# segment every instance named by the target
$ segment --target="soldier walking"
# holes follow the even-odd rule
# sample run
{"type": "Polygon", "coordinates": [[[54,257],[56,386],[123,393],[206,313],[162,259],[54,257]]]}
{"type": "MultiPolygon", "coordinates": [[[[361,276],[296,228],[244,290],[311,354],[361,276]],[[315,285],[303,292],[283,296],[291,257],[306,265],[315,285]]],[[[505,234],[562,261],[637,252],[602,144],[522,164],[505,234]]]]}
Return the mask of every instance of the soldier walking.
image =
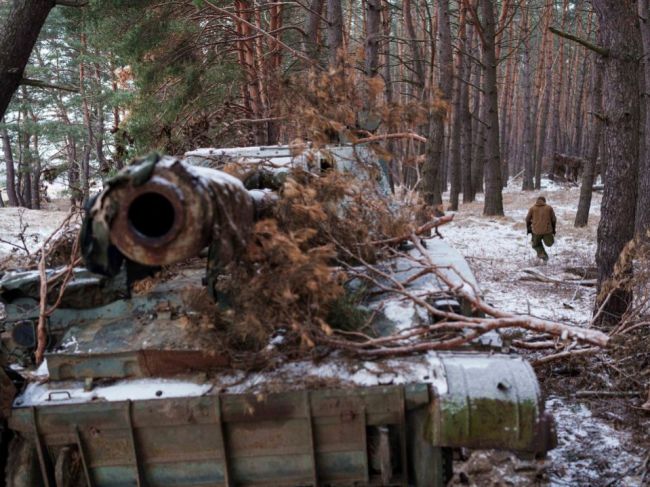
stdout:
{"type": "Polygon", "coordinates": [[[553,245],[556,231],[556,217],[552,207],[546,204],[546,199],[540,195],[535,204],[529,210],[526,219],[527,233],[532,235],[532,247],[536,251],[538,259],[539,258],[547,262],[548,258],[544,245],[549,247],[553,245]]]}

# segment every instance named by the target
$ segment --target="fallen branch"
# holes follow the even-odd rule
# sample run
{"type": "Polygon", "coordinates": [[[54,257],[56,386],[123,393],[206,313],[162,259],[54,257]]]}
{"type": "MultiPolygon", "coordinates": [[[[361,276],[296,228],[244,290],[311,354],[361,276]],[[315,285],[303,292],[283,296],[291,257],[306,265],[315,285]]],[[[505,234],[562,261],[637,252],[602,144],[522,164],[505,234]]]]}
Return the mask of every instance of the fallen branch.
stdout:
{"type": "Polygon", "coordinates": [[[537,350],[553,348],[553,349],[557,348],[558,344],[557,342],[548,340],[539,342],[529,342],[521,340],[513,340],[511,343],[512,346],[519,348],[527,349],[532,350],[537,350]]]}
{"type": "Polygon", "coordinates": [[[632,397],[641,396],[643,393],[639,391],[598,391],[585,390],[581,391],[577,391],[574,395],[578,398],[595,397],[632,397]]]}
{"type": "Polygon", "coordinates": [[[440,217],[433,220],[432,221],[422,225],[407,235],[400,236],[387,239],[370,242],[373,245],[391,245],[400,243],[409,240],[413,234],[420,236],[442,225],[452,222],[455,215],[451,214],[440,217]]]}
{"type": "Polygon", "coordinates": [[[12,247],[16,249],[26,253],[27,256],[30,256],[30,253],[27,247],[25,246],[24,241],[22,246],[1,238],[0,239],[0,243],[11,246],[12,247]]]}
{"type": "Polygon", "coordinates": [[[564,359],[576,356],[589,355],[597,352],[601,349],[597,347],[591,347],[589,348],[566,351],[544,357],[543,357],[532,362],[532,365],[536,367],[542,365],[555,361],[564,359]]]}
{"type": "MultiPolygon", "coordinates": [[[[471,303],[477,309],[494,318],[506,318],[522,322],[525,326],[518,325],[523,328],[559,336],[564,340],[569,339],[586,342],[601,347],[606,347],[610,339],[608,335],[599,331],[576,327],[532,317],[523,317],[501,311],[487,304],[479,297],[477,293],[470,294],[463,286],[456,286],[443,272],[436,272],[436,276],[443,281],[446,285],[471,303]]],[[[424,258],[429,262],[430,266],[435,268],[429,256],[424,249],[418,239],[413,237],[411,240],[424,258]]],[[[467,284],[471,286],[471,284],[466,282],[460,273],[456,272],[459,278],[467,284]]]]}
{"type": "MultiPolygon", "coordinates": [[[[418,236],[411,234],[410,239],[423,258],[417,261],[411,254],[394,254],[413,261],[423,268],[416,274],[419,278],[428,273],[436,276],[448,289],[450,294],[466,299],[477,312],[474,316],[466,316],[450,310],[438,309],[430,303],[431,289],[413,293],[406,287],[413,279],[400,280],[389,272],[370,264],[332,239],[342,252],[360,262],[365,269],[365,273],[341,260],[349,276],[365,280],[377,290],[399,295],[425,310],[438,320],[434,323],[419,325],[398,331],[391,335],[374,338],[361,336],[355,336],[360,340],[354,340],[350,335],[342,336],[334,330],[334,335],[321,333],[315,335],[315,341],[327,346],[350,352],[359,356],[370,357],[385,357],[441,350],[452,350],[472,342],[481,336],[495,330],[510,328],[518,328],[556,337],[564,341],[571,340],[573,345],[583,342],[595,345],[594,352],[607,345],[609,337],[600,331],[584,329],[528,316],[516,315],[496,310],[481,300],[479,292],[452,266],[436,266],[421,244],[418,236]],[[450,270],[460,277],[460,284],[450,276],[450,270]],[[480,316],[481,312],[488,316],[480,316]]],[[[546,340],[528,348],[557,348],[556,341],[546,340]]],[[[514,345],[521,345],[529,342],[515,342],[514,345]]],[[[572,352],[565,349],[564,355],[572,352]]]]}
{"type": "Polygon", "coordinates": [[[596,279],[568,280],[557,279],[549,277],[536,270],[532,269],[523,269],[522,271],[529,275],[520,277],[520,280],[533,281],[556,284],[574,285],[578,285],[588,287],[594,287],[597,283],[596,279]]]}

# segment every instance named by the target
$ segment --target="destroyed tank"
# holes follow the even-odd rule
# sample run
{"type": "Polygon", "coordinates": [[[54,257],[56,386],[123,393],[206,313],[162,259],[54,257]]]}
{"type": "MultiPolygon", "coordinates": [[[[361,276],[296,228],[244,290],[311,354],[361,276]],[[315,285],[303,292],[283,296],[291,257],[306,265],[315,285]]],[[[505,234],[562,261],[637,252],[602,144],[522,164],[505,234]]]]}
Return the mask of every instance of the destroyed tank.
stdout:
{"type": "MultiPolygon", "coordinates": [[[[394,485],[443,486],[451,476],[453,451],[459,449],[501,449],[541,455],[554,446],[553,420],[544,412],[539,385],[530,364],[517,356],[498,354],[486,343],[474,343],[468,350],[364,361],[330,354],[316,363],[306,359],[277,364],[269,371],[242,372],[215,348],[214,331],[205,325],[196,297],[209,293],[219,306],[228,306],[214,290],[223,268],[243,251],[252,225],[273,199],[273,191],[246,188],[239,180],[213,168],[226,163],[270,163],[272,180],[282,180],[282,171],[293,164],[353,170],[359,159],[381,166],[371,151],[361,146],[338,146],[293,157],[288,147],[198,150],[187,154],[184,160],[153,155],[118,174],[88,206],[81,237],[86,269],[76,268],[60,303],[47,319],[45,361],[35,371],[33,362],[39,313],[39,274],[35,271],[6,274],[1,281],[0,361],[1,437],[7,487],[46,486],[293,486],[394,485]],[[154,269],[177,262],[186,262],[174,276],[145,287],[136,284],[154,269]]],[[[469,315],[475,312],[466,300],[454,296],[453,289],[468,284],[476,292],[478,285],[463,257],[440,238],[426,244],[431,262],[449,271],[444,279],[420,278],[410,262],[392,261],[393,271],[412,289],[441,290],[431,305],[469,315]]],[[[378,304],[371,299],[363,304],[374,312],[378,328],[388,334],[424,318],[421,309],[396,297],[378,304]]],[[[388,193],[386,173],[380,170],[376,183],[388,193]]],[[[267,346],[278,346],[283,338],[280,333],[267,346]]],[[[48,279],[58,272],[48,269],[48,279]]]]}

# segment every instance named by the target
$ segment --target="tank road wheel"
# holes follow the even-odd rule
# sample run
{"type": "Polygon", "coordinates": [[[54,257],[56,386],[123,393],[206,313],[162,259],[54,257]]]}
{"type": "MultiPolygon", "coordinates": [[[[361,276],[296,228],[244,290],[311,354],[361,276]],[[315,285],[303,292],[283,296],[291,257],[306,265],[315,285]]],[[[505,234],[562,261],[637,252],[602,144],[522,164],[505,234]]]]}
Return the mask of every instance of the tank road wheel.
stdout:
{"type": "Polygon", "coordinates": [[[434,447],[424,436],[427,414],[427,410],[411,411],[408,420],[408,440],[410,465],[409,465],[411,483],[417,487],[445,487],[453,475],[452,463],[453,459],[452,450],[447,448],[434,447]]]}
{"type": "Polygon", "coordinates": [[[34,444],[21,436],[17,435],[11,440],[9,446],[5,480],[6,482],[6,487],[37,487],[43,485],[36,449],[34,444]]]}

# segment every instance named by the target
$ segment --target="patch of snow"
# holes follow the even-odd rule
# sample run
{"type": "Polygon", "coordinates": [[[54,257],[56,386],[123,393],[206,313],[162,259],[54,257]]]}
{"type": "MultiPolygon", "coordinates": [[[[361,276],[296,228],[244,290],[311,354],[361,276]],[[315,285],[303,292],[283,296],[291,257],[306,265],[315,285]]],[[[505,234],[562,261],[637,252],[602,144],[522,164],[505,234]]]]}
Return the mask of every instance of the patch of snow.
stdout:
{"type": "MultiPolygon", "coordinates": [[[[67,354],[68,353],[80,353],[79,344],[75,336],[70,336],[65,340],[61,343],[60,348],[65,350],[67,354]]],[[[146,342],[143,344],[146,345],[146,342]]]]}
{"type": "Polygon", "coordinates": [[[343,385],[354,386],[370,386],[418,383],[429,383],[435,388],[438,394],[443,395],[448,392],[446,376],[442,362],[436,353],[431,352],[421,357],[412,357],[407,360],[395,360],[359,362],[345,362],[341,360],[330,360],[315,364],[311,361],[299,361],[286,364],[273,371],[258,372],[245,375],[242,371],[227,375],[222,375],[219,379],[222,390],[229,393],[243,393],[258,392],[264,386],[274,381],[283,383],[286,388],[302,388],[305,384],[305,379],[316,379],[338,381],[343,385]],[[227,384],[237,384],[231,386],[227,384]]]}
{"type": "Polygon", "coordinates": [[[82,383],[74,383],[67,387],[62,387],[60,383],[54,384],[31,382],[25,389],[14,401],[14,407],[24,407],[61,404],[81,403],[95,401],[113,401],[136,400],[159,399],[177,397],[199,396],[205,394],[212,388],[212,384],[198,383],[178,380],[156,379],[124,380],[112,385],[96,387],[89,391],[85,391],[82,383]]]}
{"type": "Polygon", "coordinates": [[[46,357],[39,366],[34,372],[34,375],[38,377],[44,378],[48,378],[49,376],[49,370],[48,365],[46,357]]]}
{"type": "Polygon", "coordinates": [[[416,312],[415,307],[412,302],[395,299],[389,299],[384,302],[383,313],[388,319],[395,323],[396,329],[401,330],[411,327],[416,319],[416,312]]]}

